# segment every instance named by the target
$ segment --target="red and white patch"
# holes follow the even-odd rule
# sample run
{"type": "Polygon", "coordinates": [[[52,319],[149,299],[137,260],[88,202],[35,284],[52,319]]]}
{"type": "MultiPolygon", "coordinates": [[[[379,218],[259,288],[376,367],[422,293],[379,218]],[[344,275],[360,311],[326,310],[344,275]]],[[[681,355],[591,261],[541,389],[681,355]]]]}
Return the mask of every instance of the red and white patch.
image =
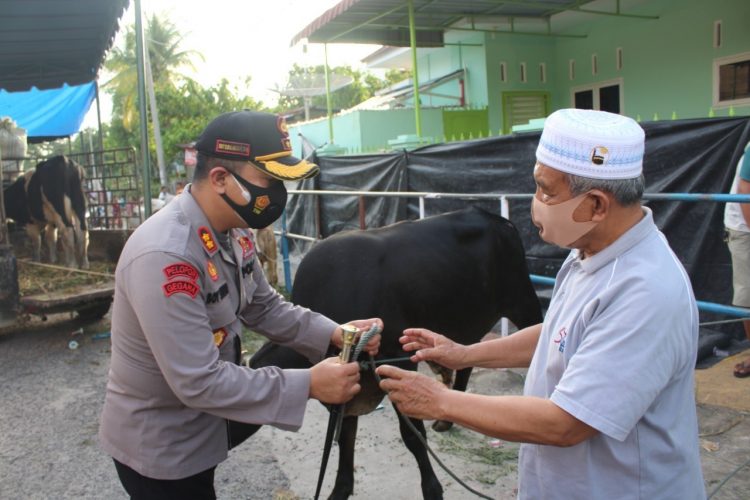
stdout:
{"type": "Polygon", "coordinates": [[[218,279],[218,270],[215,264],[210,260],[208,261],[207,262],[207,272],[212,281],[217,281],[218,279]]]}
{"type": "Polygon", "coordinates": [[[215,152],[220,153],[240,156],[245,157],[249,157],[251,149],[250,144],[228,141],[220,139],[217,139],[215,145],[215,152]]]}
{"type": "Polygon", "coordinates": [[[213,332],[213,336],[214,342],[217,348],[221,347],[226,339],[228,335],[225,329],[221,328],[213,332]]]}
{"type": "Polygon", "coordinates": [[[211,231],[205,226],[198,227],[198,234],[205,249],[211,256],[214,253],[218,250],[218,246],[213,238],[211,231]]]}
{"type": "Polygon", "coordinates": [[[182,293],[188,295],[192,298],[195,298],[199,292],[199,286],[195,282],[182,280],[175,281],[170,281],[162,285],[166,297],[170,297],[175,294],[182,293]]]}
{"type": "Polygon", "coordinates": [[[187,263],[181,262],[166,266],[163,271],[168,281],[173,278],[182,276],[194,281],[196,281],[199,275],[198,271],[191,265],[187,263]]]}
{"type": "Polygon", "coordinates": [[[242,254],[243,260],[254,254],[254,247],[252,241],[246,236],[242,236],[237,240],[242,249],[242,254]]]}

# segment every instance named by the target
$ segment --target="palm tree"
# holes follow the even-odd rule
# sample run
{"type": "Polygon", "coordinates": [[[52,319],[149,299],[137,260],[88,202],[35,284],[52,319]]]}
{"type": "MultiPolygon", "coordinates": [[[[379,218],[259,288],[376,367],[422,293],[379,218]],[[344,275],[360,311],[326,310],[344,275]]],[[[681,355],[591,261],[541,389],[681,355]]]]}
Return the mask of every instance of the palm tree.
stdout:
{"type": "MultiPolygon", "coordinates": [[[[147,18],[144,38],[147,49],[146,60],[148,62],[149,90],[151,105],[151,115],[154,131],[161,183],[166,184],[166,169],[164,164],[155,94],[155,88],[173,87],[180,81],[191,80],[177,70],[184,67],[195,69],[192,62],[193,55],[202,58],[198,52],[180,49],[184,37],[171,22],[159,19],[155,14],[147,18]]],[[[134,27],[130,25],[126,31],[124,48],[114,48],[105,64],[105,68],[115,75],[102,87],[113,95],[113,114],[116,119],[120,119],[125,130],[133,132],[138,116],[138,109],[136,105],[137,93],[137,66],[135,34],[134,27]]]]}

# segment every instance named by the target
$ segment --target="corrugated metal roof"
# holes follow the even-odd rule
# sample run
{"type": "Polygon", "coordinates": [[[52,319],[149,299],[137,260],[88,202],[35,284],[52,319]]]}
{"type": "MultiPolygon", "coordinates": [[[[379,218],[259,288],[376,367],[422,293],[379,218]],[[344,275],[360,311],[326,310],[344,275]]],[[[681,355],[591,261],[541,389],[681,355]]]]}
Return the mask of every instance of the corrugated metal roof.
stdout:
{"type": "Polygon", "coordinates": [[[39,89],[57,88],[64,84],[77,85],[94,80],[119,28],[119,21],[130,0],[0,0],[0,88],[9,91],[27,90],[33,86],[39,89]]]}
{"type": "MultiPolygon", "coordinates": [[[[291,40],[292,45],[306,38],[312,43],[366,43],[399,46],[409,46],[409,21],[407,0],[343,0],[314,20],[291,40]]],[[[441,46],[443,33],[457,23],[464,21],[471,23],[489,18],[519,18],[547,20],[552,16],[565,11],[590,12],[581,7],[594,0],[413,0],[417,35],[417,46],[441,46]]]]}

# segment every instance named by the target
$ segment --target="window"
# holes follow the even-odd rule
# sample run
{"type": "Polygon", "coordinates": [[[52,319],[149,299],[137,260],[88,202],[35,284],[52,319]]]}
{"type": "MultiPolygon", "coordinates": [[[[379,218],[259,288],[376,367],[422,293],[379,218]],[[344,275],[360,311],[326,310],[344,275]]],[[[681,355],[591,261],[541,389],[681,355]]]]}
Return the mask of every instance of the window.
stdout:
{"type": "Polygon", "coordinates": [[[622,70],[623,66],[623,52],[622,48],[617,48],[616,51],[616,69],[618,70],[622,70]]]}
{"type": "Polygon", "coordinates": [[[592,76],[596,76],[598,72],[598,63],[597,56],[596,54],[592,54],[591,59],[592,76]]]}
{"type": "Polygon", "coordinates": [[[713,82],[713,105],[719,107],[723,106],[744,105],[750,104],[750,52],[738,55],[715,59],[714,61],[713,82]]]}
{"type": "Polygon", "coordinates": [[[571,102],[573,107],[580,109],[590,109],[606,111],[613,113],[621,113],[623,108],[622,79],[616,79],[591,85],[587,85],[571,89],[571,102]]]}
{"type": "Polygon", "coordinates": [[[522,62],[521,64],[520,62],[520,79],[521,83],[526,83],[527,81],[526,63],[522,62]]]}
{"type": "Polygon", "coordinates": [[[713,48],[721,48],[722,44],[722,23],[721,19],[714,22],[713,43],[713,48]]]}
{"type": "Polygon", "coordinates": [[[500,65],[500,82],[502,83],[506,83],[507,81],[507,65],[505,62],[501,62],[500,65]]]}
{"type": "Polygon", "coordinates": [[[570,81],[575,80],[575,60],[570,59],[572,60],[569,60],[569,77],[570,81]]]}
{"type": "Polygon", "coordinates": [[[546,83],[546,64],[544,63],[540,63],[539,66],[539,78],[541,83],[546,83]]]}

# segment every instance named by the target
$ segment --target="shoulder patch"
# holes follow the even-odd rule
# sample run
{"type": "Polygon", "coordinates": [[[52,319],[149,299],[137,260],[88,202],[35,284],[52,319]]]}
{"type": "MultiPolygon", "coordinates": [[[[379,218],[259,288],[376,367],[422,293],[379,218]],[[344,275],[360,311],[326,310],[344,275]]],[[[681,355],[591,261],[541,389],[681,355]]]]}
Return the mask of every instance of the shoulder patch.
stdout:
{"type": "Polygon", "coordinates": [[[237,240],[240,245],[242,249],[242,255],[243,259],[246,259],[253,254],[254,250],[254,246],[252,242],[248,236],[242,236],[237,240]]]}
{"type": "Polygon", "coordinates": [[[162,285],[166,297],[169,297],[175,294],[180,293],[188,295],[192,298],[194,298],[198,295],[199,289],[197,284],[191,281],[179,280],[175,281],[170,281],[162,285]]]}
{"type": "Polygon", "coordinates": [[[217,348],[221,347],[221,346],[224,342],[227,336],[227,331],[223,328],[221,328],[213,332],[213,336],[214,342],[217,348]]]}
{"type": "Polygon", "coordinates": [[[171,264],[167,266],[162,270],[168,281],[175,277],[182,276],[194,281],[199,277],[199,273],[193,266],[189,264],[184,262],[179,263],[171,264]]]}
{"type": "Polygon", "coordinates": [[[218,279],[218,270],[215,264],[210,260],[208,260],[207,263],[207,272],[212,281],[217,281],[218,279]]]}
{"type": "Polygon", "coordinates": [[[205,249],[211,256],[214,253],[218,250],[217,244],[213,238],[211,231],[205,226],[198,227],[198,234],[205,249]]]}

